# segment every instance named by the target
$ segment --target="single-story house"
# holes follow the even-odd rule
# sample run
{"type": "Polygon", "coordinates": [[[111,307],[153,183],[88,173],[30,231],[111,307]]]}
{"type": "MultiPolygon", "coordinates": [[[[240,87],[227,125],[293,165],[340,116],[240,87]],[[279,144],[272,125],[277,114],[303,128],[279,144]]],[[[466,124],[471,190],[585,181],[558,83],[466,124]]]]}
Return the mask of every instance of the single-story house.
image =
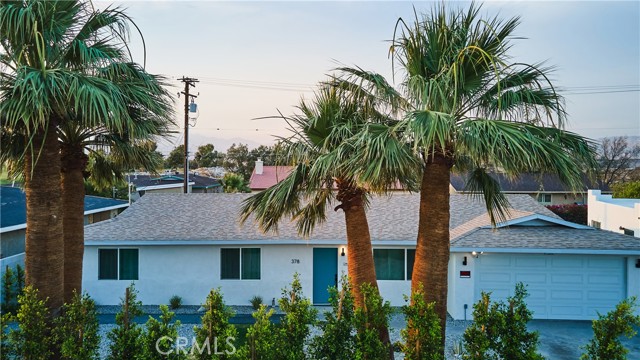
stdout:
{"type": "Polygon", "coordinates": [[[640,199],[622,198],[613,198],[612,195],[605,195],[599,190],[589,190],[588,223],[592,226],[599,229],[611,231],[640,238],[640,199]]]}
{"type": "MultiPolygon", "coordinates": [[[[23,265],[24,261],[26,226],[26,196],[22,189],[17,187],[1,186],[0,191],[0,269],[3,274],[6,265],[14,267],[17,264],[23,265]]],[[[85,225],[95,223],[113,218],[130,205],[126,201],[87,195],[89,196],[85,196],[84,215],[84,221],[85,225]]]]}
{"type": "MultiPolygon", "coordinates": [[[[127,181],[135,186],[135,192],[131,197],[135,200],[146,194],[157,193],[183,193],[184,187],[184,175],[181,173],[169,173],[158,175],[133,173],[127,175],[127,181]]],[[[222,185],[219,179],[203,176],[195,172],[190,172],[188,179],[188,187],[190,193],[219,193],[223,191],[222,185]]]]}
{"type": "MultiPolygon", "coordinates": [[[[504,173],[494,172],[489,175],[496,180],[500,185],[502,192],[506,194],[526,194],[532,197],[542,204],[547,205],[582,204],[587,204],[588,199],[587,194],[588,189],[594,188],[592,182],[585,176],[583,180],[584,186],[577,191],[573,191],[565,186],[556,175],[550,174],[543,174],[525,173],[518,176],[516,180],[510,180],[504,173]]],[[[467,176],[466,174],[452,174],[450,178],[450,192],[461,194],[465,193],[465,187],[467,176]]],[[[599,187],[603,192],[611,193],[609,187],[603,184],[599,187]]]]}
{"type": "MultiPolygon", "coordinates": [[[[145,196],[117,218],[86,227],[83,287],[100,304],[118,304],[126,286],[135,281],[141,302],[148,304],[166,303],[173,294],[181,296],[185,304],[201,304],[210,288],[221,287],[228,305],[247,305],[250,298],[257,294],[269,302],[278,297],[295,272],[299,273],[304,291],[315,304],[325,304],[328,298],[327,290],[347,268],[344,214],[328,210],[328,219],[306,239],[299,237],[292,223],[284,221],[276,233],[263,234],[251,220],[243,225],[239,223],[238,212],[248,194],[218,194],[211,196],[196,194],[154,194],[145,196]]],[[[480,291],[492,291],[495,298],[504,298],[513,292],[516,282],[525,282],[531,295],[527,300],[537,319],[593,319],[597,311],[607,311],[623,298],[640,294],[640,240],[634,238],[564,221],[527,195],[507,195],[512,207],[508,221],[492,229],[484,205],[467,196],[453,194],[451,198],[451,255],[449,269],[449,313],[456,319],[470,318],[473,303],[480,299],[480,291]]],[[[396,306],[404,305],[403,295],[408,294],[415,252],[419,195],[401,192],[388,197],[372,197],[368,213],[379,287],[384,298],[396,306]]]]}

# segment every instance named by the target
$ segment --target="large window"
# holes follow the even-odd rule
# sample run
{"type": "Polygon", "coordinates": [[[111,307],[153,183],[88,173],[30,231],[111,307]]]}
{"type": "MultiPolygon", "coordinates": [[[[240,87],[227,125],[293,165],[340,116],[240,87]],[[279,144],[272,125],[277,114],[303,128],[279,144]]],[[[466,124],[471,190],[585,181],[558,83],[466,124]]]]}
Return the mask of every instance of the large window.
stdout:
{"type": "Polygon", "coordinates": [[[378,280],[411,280],[415,258],[415,249],[375,249],[373,250],[376,275],[378,280]]]}
{"type": "Polygon", "coordinates": [[[255,280],[260,279],[260,248],[223,248],[221,251],[221,257],[220,261],[221,267],[221,279],[250,280],[255,280]]]}
{"type": "Polygon", "coordinates": [[[138,249],[99,249],[99,270],[98,279],[103,280],[138,280],[139,258],[138,249]]]}
{"type": "Polygon", "coordinates": [[[405,280],[405,249],[374,249],[374,261],[377,279],[380,280],[405,280]]]}

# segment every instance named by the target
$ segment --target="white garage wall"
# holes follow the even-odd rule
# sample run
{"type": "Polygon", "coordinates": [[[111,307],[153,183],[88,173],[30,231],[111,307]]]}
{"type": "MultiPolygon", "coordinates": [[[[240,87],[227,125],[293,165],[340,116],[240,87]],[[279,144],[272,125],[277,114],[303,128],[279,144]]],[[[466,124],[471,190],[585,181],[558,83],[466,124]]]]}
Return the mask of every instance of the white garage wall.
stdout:
{"type": "Polygon", "coordinates": [[[516,281],[528,282],[530,295],[527,301],[536,318],[569,319],[593,319],[596,315],[595,311],[606,312],[625,297],[636,296],[640,293],[640,269],[635,268],[635,257],[596,255],[570,255],[520,254],[496,253],[480,255],[480,259],[475,259],[468,253],[452,253],[449,269],[449,286],[448,311],[454,319],[464,319],[465,313],[464,304],[468,304],[467,319],[471,319],[473,304],[479,300],[481,290],[493,291],[492,299],[497,300],[512,294],[516,281]],[[463,270],[471,271],[471,278],[460,278],[459,273],[463,270]],[[467,266],[462,265],[464,256],[467,256],[467,266]],[[479,267],[479,260],[486,266],[479,267]],[[479,288],[480,284],[484,284],[485,288],[479,288]]]}

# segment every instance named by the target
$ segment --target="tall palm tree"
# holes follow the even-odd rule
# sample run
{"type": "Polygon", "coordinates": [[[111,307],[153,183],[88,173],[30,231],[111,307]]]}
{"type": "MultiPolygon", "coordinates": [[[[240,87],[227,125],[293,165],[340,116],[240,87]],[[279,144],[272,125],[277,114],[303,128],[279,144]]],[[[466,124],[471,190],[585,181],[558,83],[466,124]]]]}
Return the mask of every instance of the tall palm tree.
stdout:
{"type": "MultiPolygon", "coordinates": [[[[371,284],[377,291],[377,285],[368,223],[366,213],[368,188],[349,173],[346,163],[354,151],[349,140],[365,129],[380,123],[386,116],[373,110],[372,104],[352,101],[356,98],[336,86],[323,83],[311,103],[302,100],[298,108],[301,114],[285,118],[293,134],[290,138],[281,138],[285,161],[294,166],[290,174],[281,182],[245,200],[242,210],[242,220],[245,221],[253,213],[262,231],[277,230],[277,224],[284,216],[295,220],[300,234],[306,236],[311,234],[315,226],[325,221],[327,207],[338,202],[334,210],[343,210],[345,218],[348,255],[348,273],[352,286],[356,307],[364,304],[361,290],[362,284],[371,284]]],[[[388,329],[379,329],[381,339],[389,343],[388,329]]],[[[406,184],[415,177],[405,173],[406,184]]],[[[389,144],[395,140],[390,137],[389,144]]]]}
{"type": "MultiPolygon", "coordinates": [[[[447,11],[443,3],[421,18],[410,25],[399,18],[391,48],[393,62],[399,64],[403,75],[401,86],[408,105],[405,118],[395,128],[412,145],[419,160],[421,173],[419,219],[416,254],[412,278],[412,293],[423,283],[427,302],[434,302],[442,324],[443,342],[446,322],[447,296],[447,277],[450,239],[449,228],[450,215],[449,202],[450,173],[454,171],[469,172],[466,190],[482,198],[494,225],[507,217],[509,205],[498,184],[487,172],[497,169],[514,178],[521,172],[556,173],[562,182],[575,189],[580,188],[583,172],[595,168],[594,143],[564,130],[565,114],[562,97],[557,93],[549,80],[550,67],[511,62],[508,54],[519,17],[504,21],[496,17],[485,20],[479,17],[480,7],[473,4],[466,10],[447,11]]],[[[363,182],[371,182],[380,176],[376,169],[383,165],[376,156],[363,152],[353,157],[353,169],[363,182]]],[[[371,140],[364,137],[357,148],[364,149],[371,140]]],[[[351,71],[350,77],[357,76],[357,69],[351,71]]]]}
{"type": "Polygon", "coordinates": [[[130,117],[125,95],[117,85],[98,73],[97,69],[104,68],[110,63],[127,61],[128,53],[122,42],[126,39],[128,17],[115,7],[99,12],[94,11],[90,2],[77,0],[67,1],[28,0],[24,1],[0,1],[0,112],[2,116],[2,127],[14,135],[22,134],[24,147],[20,155],[24,162],[24,185],[27,199],[26,268],[26,281],[38,289],[43,298],[49,298],[48,305],[54,316],[63,303],[64,259],[64,246],[62,234],[62,212],[60,192],[60,149],[57,129],[74,113],[81,113],[84,123],[93,126],[100,124],[122,131],[127,129],[130,117]]]}
{"type": "Polygon", "coordinates": [[[93,182],[103,187],[123,178],[123,170],[142,168],[153,171],[161,165],[149,146],[149,142],[156,136],[162,136],[169,133],[169,127],[174,124],[171,119],[173,112],[169,95],[163,87],[164,82],[162,78],[148,74],[135,63],[116,63],[110,65],[105,69],[100,69],[100,73],[118,85],[125,95],[124,100],[128,103],[130,121],[124,131],[101,125],[92,127],[83,123],[81,113],[66,121],[59,127],[61,152],[61,187],[63,215],[64,261],[64,297],[67,302],[72,300],[74,291],[81,293],[84,246],[84,180],[88,167],[89,153],[94,154],[94,160],[90,175],[93,182]]]}

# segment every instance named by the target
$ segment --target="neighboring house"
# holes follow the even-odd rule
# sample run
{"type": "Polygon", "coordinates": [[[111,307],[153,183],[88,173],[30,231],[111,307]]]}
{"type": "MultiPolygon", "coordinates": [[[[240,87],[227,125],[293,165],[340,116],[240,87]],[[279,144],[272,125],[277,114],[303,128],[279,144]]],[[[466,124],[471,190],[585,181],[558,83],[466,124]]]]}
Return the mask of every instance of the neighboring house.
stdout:
{"type": "MultiPolygon", "coordinates": [[[[157,193],[183,193],[184,189],[184,177],[182,173],[175,173],[159,175],[141,174],[134,173],[127,175],[127,181],[135,186],[135,194],[132,198],[135,200],[144,194],[157,193]]],[[[197,173],[190,173],[189,176],[188,188],[190,193],[219,193],[223,191],[222,185],[219,179],[202,176],[197,173]]]]}
{"type": "MultiPolygon", "coordinates": [[[[243,225],[238,220],[239,209],[248,194],[220,194],[212,196],[176,194],[155,194],[144,197],[115,219],[86,227],[83,287],[99,304],[118,304],[126,287],[133,281],[139,291],[139,299],[146,304],[165,304],[173,294],[181,296],[185,304],[202,304],[210,288],[220,287],[229,305],[246,305],[253,295],[260,295],[268,302],[278,297],[295,272],[299,273],[305,294],[316,304],[326,304],[328,299],[327,287],[334,285],[341,274],[347,271],[346,243],[344,216],[341,212],[327,211],[327,221],[316,228],[308,240],[298,236],[294,224],[287,222],[280,224],[278,233],[263,234],[251,220],[243,225]]],[[[480,291],[491,291],[495,299],[503,299],[513,292],[516,282],[526,282],[530,296],[527,301],[536,318],[561,319],[594,319],[598,310],[603,314],[624,298],[640,294],[640,240],[634,238],[564,221],[527,195],[507,195],[512,207],[508,221],[492,230],[484,205],[466,196],[453,194],[451,198],[451,255],[449,269],[449,313],[456,319],[470,318],[473,304],[480,299],[480,291]]],[[[410,280],[415,254],[419,194],[395,193],[388,197],[372,197],[368,214],[378,283],[383,297],[396,307],[405,304],[403,295],[410,293],[410,280]]]]}
{"type": "Polygon", "coordinates": [[[640,238],[640,199],[612,198],[612,195],[603,195],[600,190],[589,190],[588,223],[593,227],[640,238]]]}
{"type": "MultiPolygon", "coordinates": [[[[26,197],[22,189],[16,187],[0,186],[0,260],[0,265],[3,272],[6,265],[23,264],[25,247],[26,223],[26,197]]],[[[85,196],[85,206],[84,219],[85,225],[95,223],[113,218],[129,205],[127,201],[118,200],[93,196],[85,196]]]]}
{"type": "Polygon", "coordinates": [[[255,167],[251,175],[249,182],[249,187],[252,192],[264,190],[278,183],[287,177],[293,168],[292,166],[264,166],[262,160],[258,159],[255,163],[255,167]]]}
{"type": "MultiPolygon", "coordinates": [[[[510,180],[504,173],[491,173],[490,176],[498,181],[503,193],[508,194],[526,194],[532,197],[544,205],[583,204],[587,204],[587,190],[593,187],[590,180],[584,177],[584,186],[579,191],[574,192],[567,188],[559,179],[556,175],[548,174],[539,175],[541,174],[525,173],[520,175],[514,180],[510,180]]],[[[452,174],[450,178],[450,187],[451,193],[465,193],[466,174],[452,174]]],[[[608,187],[602,185],[602,190],[606,192],[610,192],[608,187]]]]}

